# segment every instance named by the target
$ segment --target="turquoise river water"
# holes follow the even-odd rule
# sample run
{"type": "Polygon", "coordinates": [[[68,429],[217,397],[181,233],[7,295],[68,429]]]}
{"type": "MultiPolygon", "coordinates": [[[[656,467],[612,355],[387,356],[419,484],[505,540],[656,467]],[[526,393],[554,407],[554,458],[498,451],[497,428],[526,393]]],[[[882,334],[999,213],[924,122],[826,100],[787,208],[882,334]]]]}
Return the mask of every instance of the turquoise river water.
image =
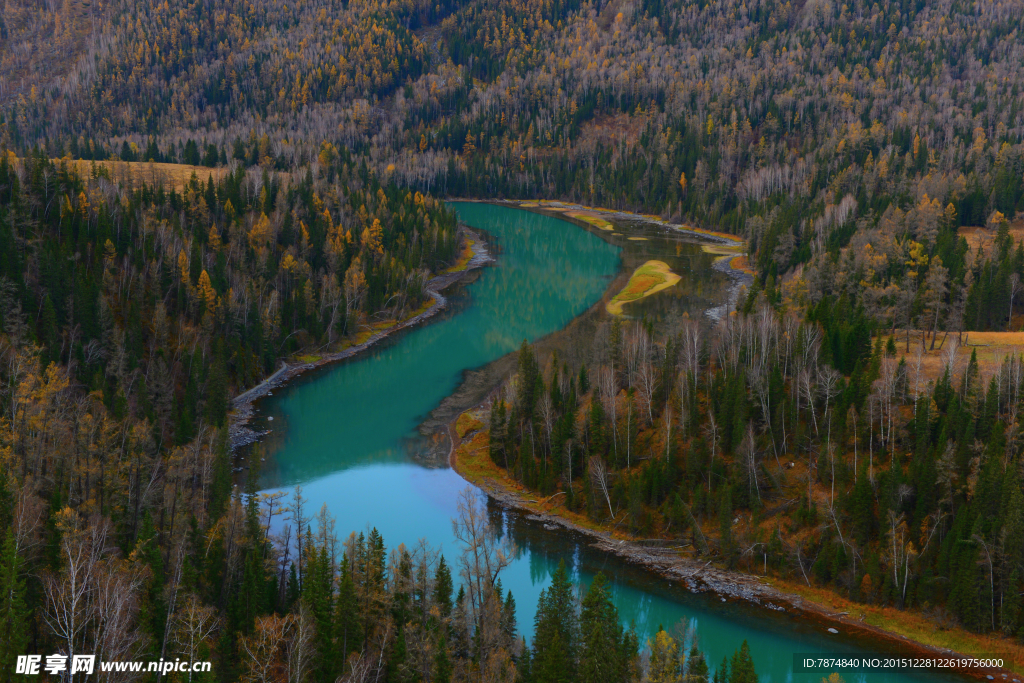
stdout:
{"type": "MultiPolygon", "coordinates": [[[[422,467],[410,455],[421,442],[416,428],[440,402],[457,388],[465,370],[480,367],[516,349],[524,338],[531,341],[560,329],[599,300],[620,267],[620,249],[572,223],[526,211],[477,203],[455,203],[462,222],[487,232],[499,247],[497,261],[468,286],[453,288],[450,307],[435,319],[375,347],[363,355],[303,377],[260,402],[257,414],[272,430],[264,441],[263,489],[289,491],[300,483],[311,515],[327,504],[341,537],[376,526],[389,548],[425,539],[455,564],[459,553],[451,528],[458,493],[469,485],[452,469],[422,467]]],[[[518,558],[502,575],[502,582],[516,597],[520,629],[529,637],[537,599],[561,559],[584,584],[599,570],[612,580],[616,604],[625,622],[633,622],[642,638],[682,623],[695,628],[709,661],[715,665],[747,639],[762,683],[820,681],[822,674],[793,673],[793,653],[878,652],[881,646],[827,633],[822,626],[717,596],[690,593],[649,572],[590,548],[586,540],[561,530],[550,530],[490,503],[490,515],[522,550],[518,558]]],[[[930,680],[960,680],[900,673],[846,674],[846,682],[899,683],[930,680]]]]}

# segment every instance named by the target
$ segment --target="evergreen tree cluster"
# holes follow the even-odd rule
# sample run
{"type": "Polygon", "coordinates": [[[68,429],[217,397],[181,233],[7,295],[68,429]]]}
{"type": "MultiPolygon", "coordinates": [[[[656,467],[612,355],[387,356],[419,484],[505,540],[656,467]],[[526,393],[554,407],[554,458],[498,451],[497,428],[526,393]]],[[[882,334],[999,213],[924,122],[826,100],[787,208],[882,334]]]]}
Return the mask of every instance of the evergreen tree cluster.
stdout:
{"type": "Polygon", "coordinates": [[[917,243],[933,245],[939,228],[988,225],[997,214],[1011,220],[1024,208],[1024,145],[1015,15],[1009,10],[979,14],[960,3],[945,7],[895,0],[797,8],[778,1],[692,5],[664,0],[649,0],[630,7],[557,0],[330,2],[320,5],[269,0],[256,8],[238,0],[216,0],[202,7],[187,1],[121,0],[80,13],[64,7],[36,10],[28,0],[10,0],[0,36],[2,72],[12,74],[0,91],[0,123],[5,141],[22,156],[41,146],[49,156],[220,165],[231,162],[286,171],[318,163],[325,138],[398,183],[454,196],[564,199],[692,221],[749,237],[764,275],[779,277],[794,266],[850,245],[853,235],[891,224],[917,243]],[[44,51],[41,35],[54,36],[59,47],[44,51]]]}
{"type": "Polygon", "coordinates": [[[203,183],[193,176],[180,191],[160,185],[120,188],[96,169],[97,177],[81,178],[72,168],[36,155],[17,161],[6,155],[0,161],[0,327],[18,349],[38,348],[41,375],[54,363],[72,371],[67,379],[99,394],[113,419],[139,418],[148,422],[157,451],[166,444],[183,445],[200,433],[200,425],[223,427],[232,390],[256,384],[283,355],[355,337],[369,313],[404,318],[428,300],[424,287],[431,274],[452,262],[458,254],[458,231],[454,215],[435,201],[364,176],[340,157],[320,178],[234,171],[203,183]],[[329,184],[339,180],[350,186],[342,191],[329,184]]]}
{"type": "Polygon", "coordinates": [[[730,566],[815,583],[858,601],[924,610],[942,608],[967,630],[1024,637],[1021,603],[1024,575],[1021,408],[1024,358],[1010,356],[983,369],[974,350],[957,352],[957,335],[947,336],[941,368],[930,375],[919,354],[907,355],[894,336],[873,335],[870,321],[838,312],[824,299],[803,317],[774,309],[764,292],[754,295],[750,313],[733,314],[713,328],[686,320],[679,334],[660,338],[652,323],[611,321],[594,342],[592,363],[574,369],[555,356],[543,365],[527,343],[519,350],[517,372],[490,402],[489,458],[509,476],[543,495],[564,494],[564,508],[645,538],[660,538],[730,566]]]}

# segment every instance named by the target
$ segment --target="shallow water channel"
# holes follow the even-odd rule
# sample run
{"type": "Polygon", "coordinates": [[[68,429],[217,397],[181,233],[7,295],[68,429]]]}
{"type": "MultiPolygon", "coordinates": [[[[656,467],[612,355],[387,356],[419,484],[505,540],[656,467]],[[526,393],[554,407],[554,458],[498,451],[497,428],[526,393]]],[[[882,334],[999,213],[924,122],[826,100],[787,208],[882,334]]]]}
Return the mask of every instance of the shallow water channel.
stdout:
{"type": "MultiPolygon", "coordinates": [[[[486,366],[515,350],[524,339],[535,340],[559,331],[596,304],[625,264],[667,248],[656,239],[641,243],[591,231],[547,215],[487,204],[455,203],[463,222],[488,234],[498,260],[465,285],[447,291],[451,306],[426,324],[385,341],[359,357],[310,373],[259,402],[256,419],[271,431],[263,441],[262,488],[289,491],[301,483],[309,515],[327,504],[341,538],[375,525],[389,548],[425,539],[454,565],[459,553],[451,528],[458,493],[468,485],[455,471],[442,466],[424,466],[418,454],[426,447],[417,427],[463,382],[468,371],[486,366]]],[[[586,540],[561,530],[551,530],[491,503],[489,513],[522,550],[518,558],[500,577],[516,598],[519,627],[529,638],[537,599],[561,559],[584,584],[599,570],[612,580],[616,604],[625,622],[633,622],[643,641],[662,625],[669,630],[681,623],[694,627],[712,667],[748,640],[761,682],[819,681],[822,674],[793,673],[793,653],[863,653],[885,651],[882,646],[827,633],[823,626],[709,594],[692,594],[647,571],[590,548],[586,540]]],[[[699,300],[698,288],[719,293],[728,289],[727,277],[709,268],[697,242],[676,239],[667,254],[658,254],[684,277],[678,286],[648,299],[649,315],[658,315],[659,297],[699,300]]],[[[873,673],[846,675],[846,682],[892,683],[943,679],[930,674],[873,673]]]]}

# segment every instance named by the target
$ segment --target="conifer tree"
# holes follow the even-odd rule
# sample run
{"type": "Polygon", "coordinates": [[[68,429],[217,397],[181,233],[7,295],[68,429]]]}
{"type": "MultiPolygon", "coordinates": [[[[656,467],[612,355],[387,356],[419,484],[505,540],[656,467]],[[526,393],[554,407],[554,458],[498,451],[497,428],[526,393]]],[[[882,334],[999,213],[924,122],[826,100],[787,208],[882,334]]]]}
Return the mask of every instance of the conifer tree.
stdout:
{"type": "Polygon", "coordinates": [[[729,664],[728,657],[723,656],[723,660],[715,672],[713,678],[713,683],[732,683],[729,679],[729,664]]]}
{"type": "Polygon", "coordinates": [[[729,683],[758,683],[758,678],[756,674],[752,657],[749,650],[749,645],[745,639],[740,648],[734,653],[731,664],[729,680],[729,683]]]}
{"type": "Polygon", "coordinates": [[[216,520],[223,514],[230,500],[232,483],[231,478],[231,457],[228,445],[228,430],[225,428],[218,431],[216,443],[209,502],[209,512],[210,518],[216,520]]]}
{"type": "Polygon", "coordinates": [[[18,553],[13,529],[8,526],[0,553],[0,681],[6,683],[15,679],[14,671],[17,656],[25,654],[28,643],[29,631],[28,627],[30,615],[25,603],[25,583],[21,576],[22,561],[18,553]]]}
{"type": "Polygon", "coordinates": [[[452,610],[452,596],[453,590],[452,575],[442,554],[439,559],[437,568],[435,571],[435,577],[433,595],[433,600],[440,610],[441,620],[446,621],[450,617],[452,610]]]}
{"type": "Polygon", "coordinates": [[[438,640],[433,661],[432,674],[432,683],[450,683],[453,671],[453,669],[446,636],[442,633],[438,640]]]}
{"type": "Polygon", "coordinates": [[[686,661],[686,672],[685,683],[708,683],[709,677],[709,670],[706,659],[703,653],[697,646],[695,641],[691,647],[689,654],[686,661]]]}
{"type": "Polygon", "coordinates": [[[343,662],[350,653],[359,649],[363,641],[363,630],[356,590],[348,557],[343,555],[341,567],[336,609],[334,631],[336,639],[336,651],[343,662]]]}
{"type": "Polygon", "coordinates": [[[601,683],[627,680],[631,662],[637,656],[636,637],[631,633],[626,633],[621,625],[617,609],[612,602],[608,581],[602,573],[597,573],[581,603],[580,622],[581,641],[579,671],[580,680],[601,683]]]}
{"type": "Polygon", "coordinates": [[[561,561],[553,576],[551,585],[541,593],[535,617],[534,641],[532,657],[532,679],[537,683],[571,683],[577,680],[576,664],[579,647],[579,625],[573,587],[569,580],[564,561],[561,561]]]}

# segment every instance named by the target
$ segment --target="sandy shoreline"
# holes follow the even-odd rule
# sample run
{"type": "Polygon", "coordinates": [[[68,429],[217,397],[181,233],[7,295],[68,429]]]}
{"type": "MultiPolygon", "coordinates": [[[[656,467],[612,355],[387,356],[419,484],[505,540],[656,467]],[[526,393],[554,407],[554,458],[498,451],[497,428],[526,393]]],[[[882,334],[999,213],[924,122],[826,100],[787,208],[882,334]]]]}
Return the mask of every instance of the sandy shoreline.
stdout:
{"type": "Polygon", "coordinates": [[[473,254],[464,269],[435,276],[426,284],[425,291],[434,301],[427,310],[372,335],[364,342],[335,353],[327,354],[313,362],[303,363],[289,363],[281,360],[281,367],[259,384],[236,396],[232,401],[232,408],[229,418],[229,445],[232,450],[257,442],[266,433],[254,431],[248,424],[254,413],[254,403],[274,389],[287,383],[299,375],[331,363],[355,356],[398,331],[414,326],[430,318],[447,306],[447,299],[441,292],[450,285],[460,280],[470,272],[494,261],[481,238],[464,226],[462,230],[472,242],[471,247],[473,254]]]}

